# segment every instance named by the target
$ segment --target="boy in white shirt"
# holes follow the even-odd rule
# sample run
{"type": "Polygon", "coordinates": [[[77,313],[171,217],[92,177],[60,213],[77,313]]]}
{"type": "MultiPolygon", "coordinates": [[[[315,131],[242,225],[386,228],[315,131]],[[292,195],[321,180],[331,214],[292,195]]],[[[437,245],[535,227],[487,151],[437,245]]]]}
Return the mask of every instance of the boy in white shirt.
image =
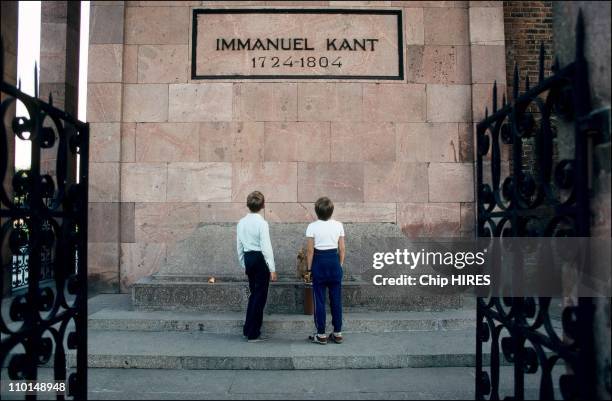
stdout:
{"type": "Polygon", "coordinates": [[[241,219],[237,226],[237,249],[240,265],[244,268],[249,280],[250,293],[243,334],[249,342],[259,342],[267,340],[261,336],[261,330],[264,309],[267,301],[269,282],[277,280],[273,253],[269,231],[269,225],[259,213],[265,206],[264,195],[257,190],[247,196],[247,203],[250,213],[241,219]]]}
{"type": "Polygon", "coordinates": [[[326,323],[325,290],[329,291],[333,330],[328,338],[339,345],[343,340],[342,331],[342,297],[341,286],[343,274],[342,267],[345,257],[345,235],[342,223],[331,219],[334,208],[333,202],[328,197],[322,197],[315,202],[315,211],[319,220],[309,224],[306,232],[307,242],[307,259],[308,267],[312,274],[314,302],[314,318],[317,333],[309,337],[313,343],[325,345],[328,341],[326,333],[326,323]]]}

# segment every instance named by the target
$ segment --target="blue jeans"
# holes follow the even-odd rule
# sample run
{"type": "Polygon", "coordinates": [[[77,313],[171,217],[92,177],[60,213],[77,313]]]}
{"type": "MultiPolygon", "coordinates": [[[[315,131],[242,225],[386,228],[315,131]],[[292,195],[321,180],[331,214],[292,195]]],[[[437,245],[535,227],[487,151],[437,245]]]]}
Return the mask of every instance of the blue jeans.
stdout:
{"type": "Polygon", "coordinates": [[[321,335],[325,334],[326,326],[326,290],[330,291],[329,292],[332,321],[334,332],[341,332],[342,328],[342,294],[341,287],[343,272],[339,260],[337,249],[323,250],[319,250],[315,249],[312,265],[312,277],[314,304],[314,317],[317,333],[321,335]]]}

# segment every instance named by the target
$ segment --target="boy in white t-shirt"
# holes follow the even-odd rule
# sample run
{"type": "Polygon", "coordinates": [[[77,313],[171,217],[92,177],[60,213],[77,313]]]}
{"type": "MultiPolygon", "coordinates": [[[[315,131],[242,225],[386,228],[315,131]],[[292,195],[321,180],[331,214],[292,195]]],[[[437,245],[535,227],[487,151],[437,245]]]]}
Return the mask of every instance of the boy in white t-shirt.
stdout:
{"type": "Polygon", "coordinates": [[[315,211],[319,220],[309,224],[306,232],[307,242],[307,259],[308,267],[312,274],[314,302],[314,317],[316,329],[316,333],[308,338],[314,343],[326,345],[329,339],[326,333],[326,322],[325,291],[329,291],[333,330],[329,337],[330,340],[338,344],[342,343],[342,297],[341,286],[343,274],[342,267],[345,257],[345,235],[342,223],[331,219],[334,209],[333,201],[326,197],[322,197],[315,202],[315,211]]]}

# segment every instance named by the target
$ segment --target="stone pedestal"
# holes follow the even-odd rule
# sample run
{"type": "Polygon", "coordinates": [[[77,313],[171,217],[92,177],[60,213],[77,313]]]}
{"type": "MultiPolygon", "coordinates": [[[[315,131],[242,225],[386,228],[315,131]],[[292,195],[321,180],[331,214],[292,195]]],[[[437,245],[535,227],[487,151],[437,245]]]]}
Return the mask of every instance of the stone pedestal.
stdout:
{"type": "MultiPolygon", "coordinates": [[[[134,307],[143,310],[170,310],[241,311],[246,308],[248,297],[248,283],[236,255],[236,224],[201,224],[188,239],[177,242],[168,252],[167,262],[158,273],[137,282],[132,289],[134,307]],[[215,284],[208,283],[209,277],[215,277],[215,284]]],[[[347,238],[347,255],[344,267],[343,306],[347,309],[389,311],[416,310],[438,310],[461,307],[460,295],[436,295],[413,287],[377,287],[372,284],[371,277],[375,272],[372,268],[372,256],[374,252],[387,251],[385,244],[396,244],[405,243],[406,239],[397,225],[389,223],[349,223],[344,225],[347,238]]],[[[304,284],[297,278],[297,253],[305,244],[306,223],[271,223],[270,229],[279,281],[272,284],[268,301],[268,312],[279,313],[303,313],[304,284]]]]}

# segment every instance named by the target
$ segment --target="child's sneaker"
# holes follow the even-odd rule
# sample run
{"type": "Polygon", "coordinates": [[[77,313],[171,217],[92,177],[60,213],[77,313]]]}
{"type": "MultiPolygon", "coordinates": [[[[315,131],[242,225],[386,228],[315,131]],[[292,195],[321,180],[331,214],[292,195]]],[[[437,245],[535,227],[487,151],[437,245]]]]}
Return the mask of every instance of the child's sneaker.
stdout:
{"type": "Polygon", "coordinates": [[[326,345],[328,341],[327,336],[322,336],[318,334],[313,334],[315,335],[309,336],[309,340],[313,343],[322,345],[326,345]]]}
{"type": "Polygon", "coordinates": [[[332,341],[337,344],[341,344],[343,341],[343,337],[341,332],[334,332],[330,334],[329,339],[332,341]]]}
{"type": "Polygon", "coordinates": [[[261,335],[259,337],[252,339],[247,339],[247,342],[250,343],[257,343],[264,342],[268,341],[268,337],[261,335]]]}

